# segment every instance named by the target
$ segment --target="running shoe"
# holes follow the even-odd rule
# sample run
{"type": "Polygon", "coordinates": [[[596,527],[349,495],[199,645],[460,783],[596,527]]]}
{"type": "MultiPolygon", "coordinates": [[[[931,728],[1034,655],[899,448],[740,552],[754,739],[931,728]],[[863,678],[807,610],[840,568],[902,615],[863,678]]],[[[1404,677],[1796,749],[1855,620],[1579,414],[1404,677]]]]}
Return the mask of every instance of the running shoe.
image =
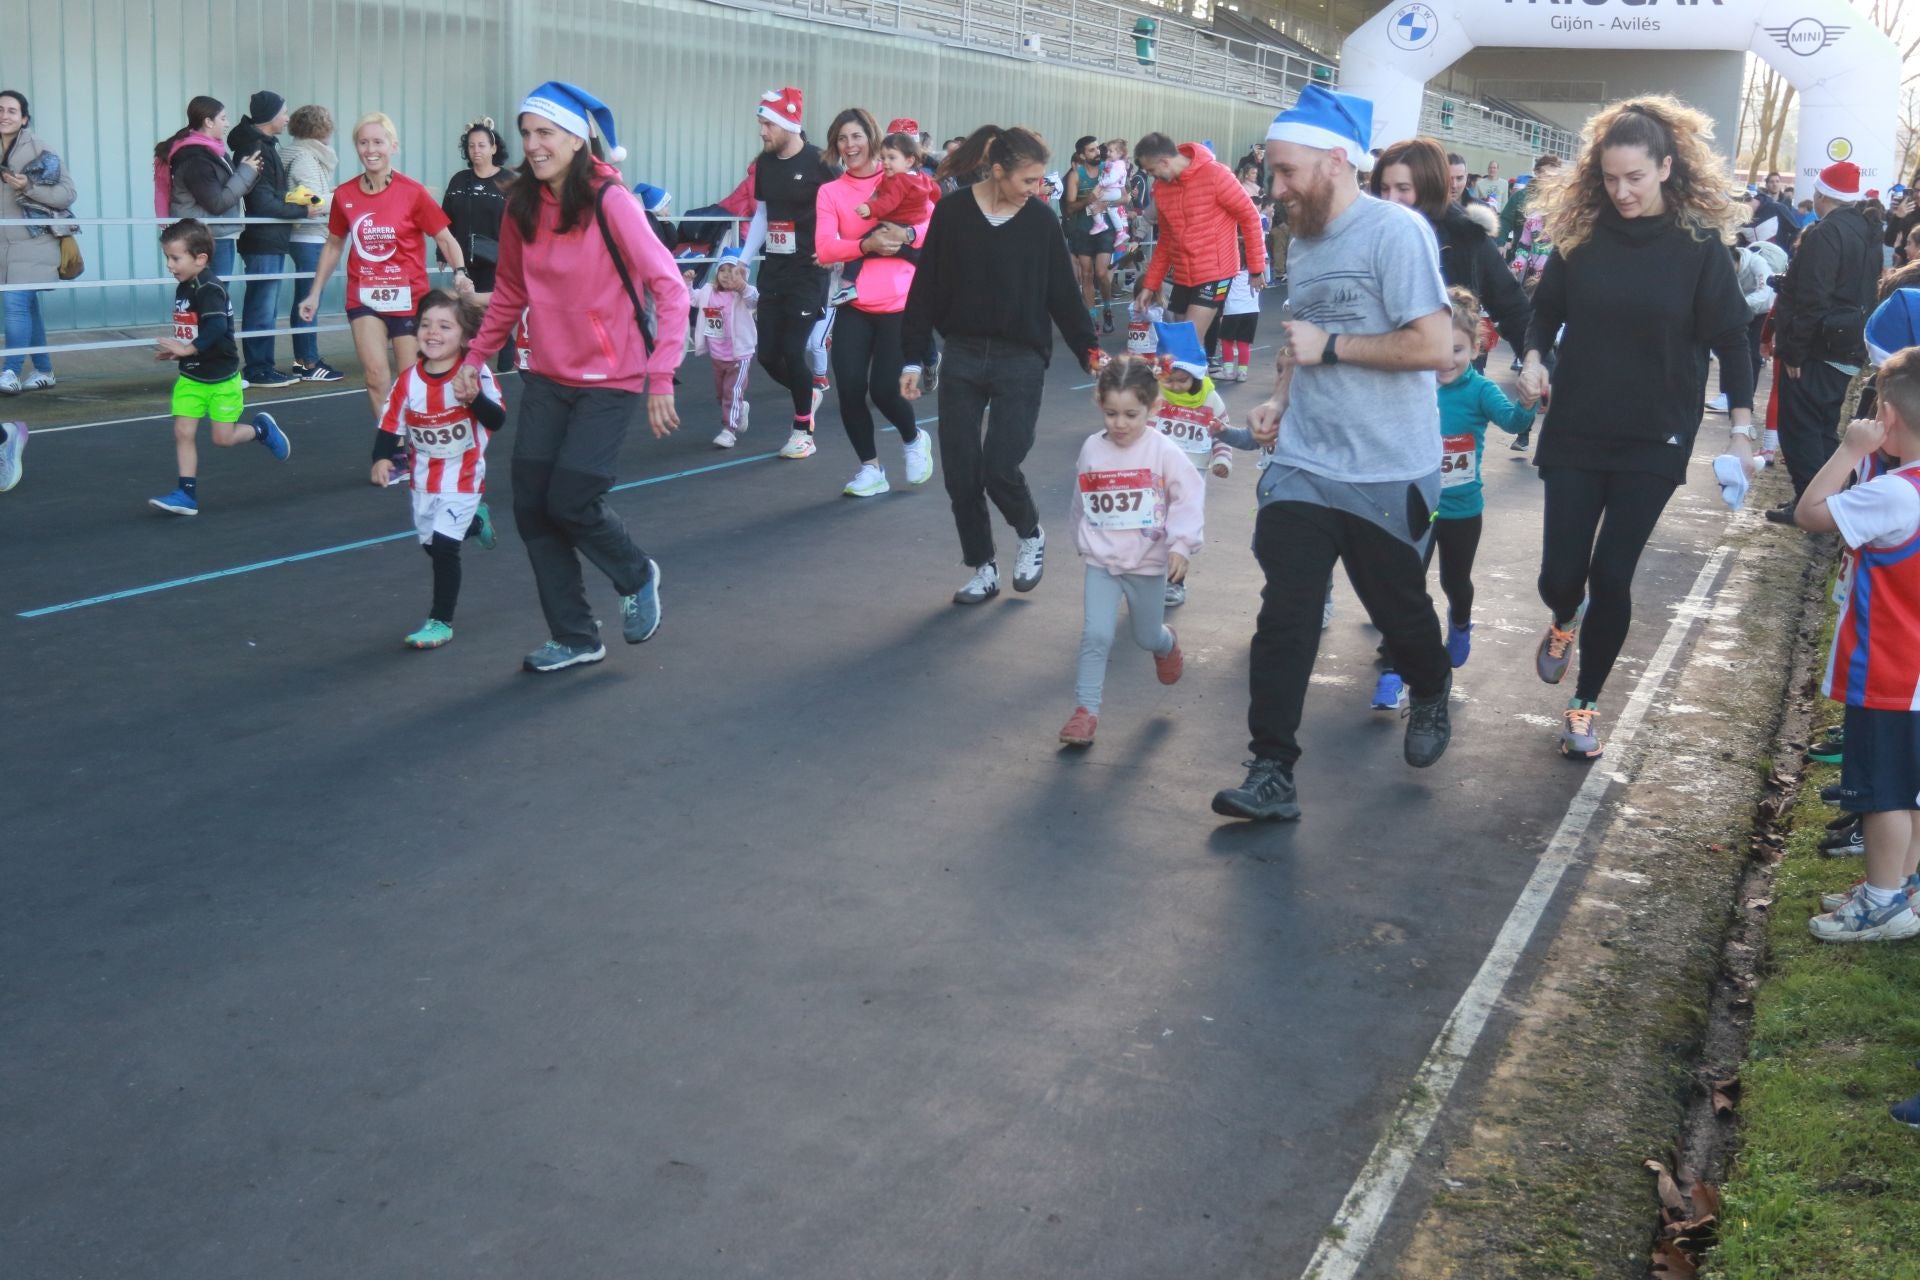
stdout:
{"type": "Polygon", "coordinates": [[[1890,1114],[1895,1121],[1914,1129],[1920,1129],[1920,1093],[1890,1108],[1890,1114]]]}
{"type": "Polygon", "coordinates": [[[1184,658],[1178,642],[1177,632],[1171,627],[1166,628],[1173,639],[1172,647],[1166,655],[1154,655],[1154,665],[1158,681],[1164,685],[1176,684],[1184,671],[1184,658]]]}
{"type": "MultiPolygon", "coordinates": [[[[1860,822],[1860,815],[1853,813],[1843,813],[1827,821],[1825,828],[1827,832],[1845,831],[1860,822]]],[[[1831,790],[1837,791],[1840,789],[1836,784],[1831,790]]]]}
{"type": "Polygon", "coordinates": [[[549,673],[578,665],[597,663],[605,659],[606,653],[605,646],[596,641],[580,646],[573,646],[551,640],[524,658],[522,667],[526,672],[549,673]]]}
{"type": "Polygon", "coordinates": [[[1236,382],[1243,383],[1249,380],[1250,374],[1250,366],[1245,363],[1241,363],[1236,366],[1234,378],[1236,382]]]}
{"type": "Polygon", "coordinates": [[[851,303],[858,298],[857,283],[845,283],[838,287],[831,295],[827,304],[831,307],[840,307],[851,303]]]}
{"type": "Polygon", "coordinates": [[[56,385],[56,380],[53,374],[47,371],[36,371],[29,375],[22,385],[23,391],[33,391],[49,389],[56,385]]]}
{"type": "Polygon", "coordinates": [[[299,376],[283,372],[277,369],[269,369],[264,373],[251,378],[251,386],[260,389],[279,389],[299,385],[302,380],[299,376]]]}
{"type": "Polygon", "coordinates": [[[923,428],[917,432],[914,440],[904,445],[907,483],[916,487],[925,483],[933,476],[934,464],[931,433],[923,428]]]}
{"type": "Polygon", "coordinates": [[[1059,732],[1059,742],[1064,745],[1085,747],[1093,745],[1097,724],[1098,716],[1077,705],[1069,719],[1059,732]]]}
{"type": "Polygon", "coordinates": [[[1399,709],[1407,704],[1408,694],[1402,678],[1397,672],[1387,671],[1379,676],[1369,707],[1374,710],[1389,711],[1399,709]]]}
{"type": "Polygon", "coordinates": [[[1225,479],[1230,478],[1233,464],[1231,455],[1223,455],[1214,459],[1210,465],[1211,472],[1215,477],[1225,479]]]}
{"type": "Polygon", "coordinates": [[[712,442],[715,447],[723,449],[731,449],[736,446],[738,437],[731,428],[724,427],[716,434],[712,442]]]}
{"type": "Polygon", "coordinates": [[[23,391],[18,375],[11,371],[0,370],[0,394],[17,395],[23,391]]]}
{"type": "Polygon", "coordinates": [[[1765,510],[1765,518],[1770,522],[1783,525],[1791,525],[1795,523],[1795,514],[1798,498],[1788,501],[1780,506],[1765,510]]]}
{"type": "Polygon", "coordinates": [[[1110,335],[1115,332],[1115,323],[1111,306],[1107,305],[1102,309],[1101,328],[1102,333],[1110,335]]]}
{"type": "Polygon", "coordinates": [[[1838,910],[1810,917],[1808,924],[1809,931],[1817,940],[1840,943],[1857,943],[1900,940],[1920,933],[1920,916],[1916,916],[1907,894],[1901,893],[1890,904],[1876,907],[1869,902],[1863,891],[1838,910]]]}
{"type": "Polygon", "coordinates": [[[477,505],[474,518],[472,531],[479,546],[484,550],[491,551],[497,547],[497,534],[488,506],[484,501],[477,505]]]}
{"type": "Polygon", "coordinates": [[[1469,659],[1471,651],[1471,634],[1474,624],[1470,623],[1463,628],[1456,626],[1449,618],[1446,639],[1446,646],[1451,666],[1456,669],[1464,666],[1469,659]]]}
{"type": "Polygon", "coordinates": [[[661,625],[661,570],[650,557],[647,561],[649,576],[636,594],[621,597],[624,639],[630,644],[639,644],[651,639],[661,625]]]}
{"type": "Polygon", "coordinates": [[[823,402],[830,387],[829,379],[824,375],[814,375],[813,380],[811,407],[810,414],[816,414],[823,402]]]}
{"type": "Polygon", "coordinates": [[[812,432],[800,427],[794,427],[786,444],[778,452],[778,456],[785,459],[799,460],[811,457],[817,451],[812,432]]]}
{"type": "Polygon", "coordinates": [[[253,423],[257,433],[256,438],[278,461],[286,461],[290,455],[290,441],[284,432],[270,414],[263,412],[255,416],[253,423]]]}
{"type": "Polygon", "coordinates": [[[1240,786],[1216,792],[1211,804],[1212,811],[1219,815],[1258,821],[1292,821],[1301,817],[1292,767],[1278,760],[1256,758],[1246,762],[1248,775],[1240,786]]]}
{"type": "Polygon", "coordinates": [[[1586,603],[1584,599],[1573,617],[1564,629],[1554,623],[1551,618],[1546,633],[1542,638],[1536,651],[1536,671],[1543,682],[1557,685],[1563,678],[1571,662],[1578,631],[1584,617],[1586,603]]]}
{"type": "Polygon", "coordinates": [[[1728,398],[1726,392],[1721,392],[1706,402],[1705,408],[1710,411],[1721,413],[1728,412],[1728,398]]]}
{"type": "Polygon", "coordinates": [[[1020,539],[1013,582],[1016,592],[1030,592],[1039,584],[1044,572],[1045,535],[1043,528],[1036,528],[1035,535],[1020,539]]]}
{"type": "Polygon", "coordinates": [[[1413,697],[1405,714],[1407,719],[1402,756],[1410,767],[1428,768],[1443,756],[1450,742],[1451,730],[1449,704],[1453,678],[1449,671],[1441,691],[1429,697],[1413,697]]]}
{"type": "Polygon", "coordinates": [[[1809,747],[1805,753],[1805,758],[1808,763],[1831,764],[1839,764],[1843,760],[1844,742],[1822,742],[1809,747]]]}
{"type": "MultiPolygon", "coordinates": [[[[1830,912],[1838,910],[1858,895],[1859,890],[1868,883],[1863,876],[1845,891],[1838,893],[1829,893],[1822,896],[1821,903],[1823,911],[1830,912]]],[[[1920,873],[1906,878],[1901,887],[1911,902],[1920,896],[1920,873]]]]}
{"type": "Polygon", "coordinates": [[[855,475],[843,488],[843,494],[866,499],[890,492],[890,485],[884,468],[876,462],[863,463],[855,475]]]}
{"type": "Polygon", "coordinates": [[[1207,365],[1209,377],[1218,381],[1221,377],[1225,368],[1222,362],[1216,358],[1210,358],[1207,365]]]}
{"type": "Polygon", "coordinates": [[[1829,805],[1837,805],[1842,797],[1840,784],[1834,783],[1822,787],[1820,791],[1820,800],[1829,805]]]}
{"type": "Polygon", "coordinates": [[[1559,749],[1563,756],[1572,759],[1595,759],[1603,753],[1603,747],[1596,733],[1597,704],[1574,699],[1564,713],[1564,727],[1560,738],[1559,749]]]}
{"type": "Polygon", "coordinates": [[[293,367],[294,372],[305,382],[328,383],[343,380],[344,375],[321,359],[311,366],[302,366],[296,363],[293,367]]]}
{"type": "Polygon", "coordinates": [[[1176,608],[1185,604],[1187,597],[1186,583],[1170,583],[1166,585],[1163,597],[1163,608],[1176,608]]]}
{"type": "Polygon", "coordinates": [[[1866,850],[1862,825],[1856,824],[1823,837],[1819,843],[1818,850],[1822,857],[1837,858],[1864,857],[1866,850]]]}
{"type": "Polygon", "coordinates": [[[999,594],[1000,589],[997,566],[990,562],[977,568],[971,578],[953,597],[953,603],[961,605],[979,605],[999,594]]]}
{"type": "Polygon", "coordinates": [[[179,516],[196,516],[198,511],[197,499],[178,487],[175,490],[163,496],[149,499],[149,505],[157,509],[179,516]]]}
{"type": "Polygon", "coordinates": [[[937,352],[934,357],[923,366],[921,383],[923,395],[931,395],[936,391],[939,383],[940,365],[940,356],[937,352]]]}
{"type": "Polygon", "coordinates": [[[448,643],[453,637],[452,629],[447,623],[433,619],[428,619],[419,630],[404,637],[403,643],[409,648],[419,650],[438,648],[448,643]]]}
{"type": "Polygon", "coordinates": [[[1525,452],[1531,447],[1531,432],[1527,431],[1517,435],[1509,446],[1510,450],[1516,452],[1525,452]]]}
{"type": "Polygon", "coordinates": [[[29,434],[28,428],[24,422],[8,422],[0,425],[5,430],[5,440],[0,442],[0,492],[8,492],[16,486],[24,474],[23,454],[29,434]]]}

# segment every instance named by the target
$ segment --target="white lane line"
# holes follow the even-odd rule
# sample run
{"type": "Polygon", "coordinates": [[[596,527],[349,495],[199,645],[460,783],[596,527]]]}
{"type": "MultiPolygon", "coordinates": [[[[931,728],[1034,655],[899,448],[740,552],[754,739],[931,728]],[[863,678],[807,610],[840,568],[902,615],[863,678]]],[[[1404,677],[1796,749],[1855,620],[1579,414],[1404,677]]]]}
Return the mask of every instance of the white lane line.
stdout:
{"type": "MultiPolygon", "coordinates": [[[[1382,1225],[1561,879],[1574,861],[1616,771],[1596,766],[1589,771],[1481,966],[1438,1035],[1381,1138],[1348,1193],[1302,1275],[1302,1280],[1353,1280],[1366,1259],[1382,1225]]],[[[1694,622],[1703,615],[1712,587],[1733,548],[1722,544],[1708,557],[1655,653],[1639,679],[1609,738],[1609,747],[1618,754],[1630,747],[1694,622]]]]}
{"type": "MultiPolygon", "coordinates": [[[[75,430],[152,421],[171,421],[172,414],[153,414],[141,416],[49,427],[30,427],[30,435],[34,437],[75,430]]],[[[357,387],[349,390],[257,402],[247,406],[255,411],[272,411],[286,405],[350,395],[366,396],[365,387],[357,387]]]]}

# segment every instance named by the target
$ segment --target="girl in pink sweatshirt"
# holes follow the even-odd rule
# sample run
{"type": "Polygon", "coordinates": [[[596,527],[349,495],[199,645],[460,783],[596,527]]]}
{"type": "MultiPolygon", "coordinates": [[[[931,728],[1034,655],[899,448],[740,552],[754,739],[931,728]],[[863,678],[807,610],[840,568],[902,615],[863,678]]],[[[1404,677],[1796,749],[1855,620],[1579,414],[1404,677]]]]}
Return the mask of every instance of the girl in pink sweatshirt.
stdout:
{"type": "Polygon", "coordinates": [[[1076,683],[1076,708],[1058,737],[1063,744],[1086,747],[1093,742],[1120,602],[1125,597],[1135,642],[1152,654],[1159,682],[1170,685],[1180,678],[1184,661],[1174,630],[1164,624],[1166,587],[1184,580],[1189,560],[1203,545],[1205,482],[1178,445],[1153,428],[1153,409],[1161,391],[1151,362],[1125,355],[1109,362],[1099,373],[1094,396],[1105,420],[1105,430],[1090,437],[1081,449],[1072,518],[1076,544],[1085,564],[1084,621],[1076,683]]]}
{"type": "Polygon", "coordinates": [[[749,424],[749,404],[745,395],[749,371],[757,345],[756,311],[759,294],[747,279],[747,259],[738,247],[724,249],[717,262],[714,281],[695,290],[691,303],[695,315],[694,354],[708,354],[713,368],[716,392],[722,415],[722,426],[712,443],[719,448],[733,448],[749,424]]]}

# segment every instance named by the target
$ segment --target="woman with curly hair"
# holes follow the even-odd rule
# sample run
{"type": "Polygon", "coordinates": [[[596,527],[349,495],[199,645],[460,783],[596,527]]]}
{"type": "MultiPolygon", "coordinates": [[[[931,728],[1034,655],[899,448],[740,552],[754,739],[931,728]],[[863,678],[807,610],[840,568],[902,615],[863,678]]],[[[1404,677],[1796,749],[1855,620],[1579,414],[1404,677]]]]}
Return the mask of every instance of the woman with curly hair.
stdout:
{"type": "Polygon", "coordinates": [[[1544,542],[1538,588],[1552,615],[1535,657],[1538,675],[1552,685],[1565,677],[1577,642],[1580,660],[1575,695],[1567,706],[1559,750],[1571,759],[1598,758],[1597,703],[1631,622],[1631,584],[1638,560],[1673,491],[1683,482],[1703,411],[1708,349],[1717,355],[1732,420],[1730,450],[1752,474],[1754,376],[1746,343],[1747,310],[1727,247],[1748,211],[1729,200],[1732,178],[1711,145],[1709,117],[1672,97],[1651,95],[1608,105],[1588,121],[1578,162],[1549,179],[1537,198],[1553,248],[1536,292],[1519,390],[1525,399],[1552,393],[1535,460],[1545,488],[1544,542]],[[1558,341],[1557,363],[1550,376],[1544,359],[1558,341]]]}

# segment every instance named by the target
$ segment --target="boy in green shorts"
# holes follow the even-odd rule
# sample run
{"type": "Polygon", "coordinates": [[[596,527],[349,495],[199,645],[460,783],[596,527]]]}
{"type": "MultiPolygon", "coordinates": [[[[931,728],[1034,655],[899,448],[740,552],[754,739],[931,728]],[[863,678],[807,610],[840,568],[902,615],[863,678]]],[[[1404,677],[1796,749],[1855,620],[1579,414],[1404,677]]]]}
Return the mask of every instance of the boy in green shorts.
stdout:
{"type": "Polygon", "coordinates": [[[175,491],[149,500],[152,507],[179,516],[197,515],[197,434],[201,418],[211,419],[213,443],[223,448],[257,439],[281,462],[290,456],[290,441],[268,413],[258,413],[248,427],[237,422],[243,410],[242,383],[229,294],[209,265],[213,244],[209,228],[197,219],[183,219],[163,229],[160,237],[169,273],[177,280],[172,336],[158,339],[156,360],[177,362],[180,376],[172,392],[172,408],[179,479],[175,491]]]}

